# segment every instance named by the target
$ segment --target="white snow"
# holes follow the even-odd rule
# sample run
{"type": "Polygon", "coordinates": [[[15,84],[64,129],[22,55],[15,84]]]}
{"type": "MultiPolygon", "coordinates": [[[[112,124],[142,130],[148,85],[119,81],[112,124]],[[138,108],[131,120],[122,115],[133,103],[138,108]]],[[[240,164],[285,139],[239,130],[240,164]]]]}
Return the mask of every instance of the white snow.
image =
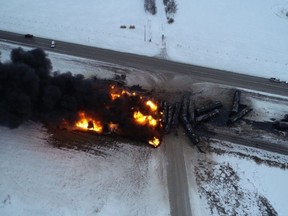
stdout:
{"type": "Polygon", "coordinates": [[[286,198],[288,191],[286,186],[288,177],[288,170],[270,166],[264,163],[258,164],[249,157],[255,156],[264,161],[266,160],[282,164],[287,164],[288,160],[287,156],[272,153],[247,147],[240,146],[226,142],[213,140],[210,145],[217,149],[225,150],[225,153],[221,154],[212,153],[208,155],[198,154],[195,149],[185,148],[184,154],[186,162],[189,185],[190,200],[192,208],[198,206],[199,208],[192,209],[193,215],[197,216],[212,215],[226,215],[214,209],[210,212],[211,205],[208,201],[203,190],[208,191],[215,194],[218,201],[215,205],[222,206],[225,210],[227,215],[231,215],[234,210],[239,215],[263,215],[258,206],[259,196],[265,197],[277,212],[279,216],[284,216],[288,213],[288,208],[286,204],[286,198]],[[200,173],[207,178],[200,183],[195,181],[196,175],[200,173]],[[229,176],[232,170],[235,173],[225,180],[225,174],[229,176]],[[237,155],[237,152],[247,156],[245,157],[237,155]],[[235,202],[239,201],[240,204],[237,208],[235,202]]]}
{"type": "Polygon", "coordinates": [[[283,119],[285,114],[287,114],[287,106],[288,106],[287,102],[285,103],[280,103],[276,101],[273,101],[276,103],[271,103],[271,101],[265,101],[257,99],[254,98],[251,102],[252,103],[252,107],[255,107],[256,113],[255,111],[255,115],[254,119],[252,116],[252,120],[255,119],[261,119],[261,121],[271,121],[271,119],[276,119],[278,120],[283,119]]]}
{"type": "MultiPolygon", "coordinates": [[[[271,167],[261,164],[259,165],[254,162],[250,160],[241,159],[237,157],[228,155],[213,155],[213,159],[219,163],[229,163],[233,168],[239,175],[241,180],[239,186],[248,190],[253,191],[265,196],[276,210],[278,214],[285,216],[288,211],[288,207],[286,203],[286,197],[288,193],[288,189],[286,185],[288,177],[288,171],[279,168],[271,167]]],[[[288,159],[286,156],[286,164],[288,159]]],[[[249,147],[248,150],[249,153],[249,147]]]]}
{"type": "Polygon", "coordinates": [[[212,0],[176,0],[178,11],[175,16],[175,23],[167,24],[162,1],[157,1],[157,14],[153,16],[144,12],[144,0],[96,1],[92,0],[74,1],[65,0],[55,1],[10,0],[1,2],[0,13],[1,29],[21,33],[31,33],[38,36],[73,42],[121,51],[146,55],[164,57],[174,61],[184,62],[264,77],[276,77],[288,81],[287,71],[288,67],[287,57],[288,47],[287,39],[288,31],[287,1],[283,0],[224,0],[220,1],[212,0]],[[135,25],[135,29],[120,29],[120,25],[135,25]]]}
{"type": "Polygon", "coordinates": [[[144,215],[169,215],[169,207],[166,182],[163,176],[163,165],[161,161],[160,149],[155,150],[119,143],[117,149],[111,149],[104,146],[100,149],[103,154],[95,155],[79,151],[55,148],[48,144],[49,135],[43,126],[29,122],[16,129],[12,130],[0,126],[0,171],[1,175],[0,182],[0,215],[20,215],[24,216],[39,215],[57,215],[62,216],[83,215],[144,215]]]}

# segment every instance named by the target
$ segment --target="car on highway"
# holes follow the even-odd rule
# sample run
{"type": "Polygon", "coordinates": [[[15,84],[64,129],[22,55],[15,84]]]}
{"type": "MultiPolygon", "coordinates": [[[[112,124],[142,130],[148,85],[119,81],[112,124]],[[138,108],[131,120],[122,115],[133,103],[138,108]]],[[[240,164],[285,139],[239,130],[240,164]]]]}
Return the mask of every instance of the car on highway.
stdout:
{"type": "Polygon", "coordinates": [[[50,47],[51,45],[51,48],[55,48],[56,44],[54,40],[52,40],[51,43],[50,47]]]}
{"type": "Polygon", "coordinates": [[[275,82],[280,83],[281,82],[280,79],[277,79],[273,77],[272,77],[268,79],[272,82],[275,82]]]}
{"type": "Polygon", "coordinates": [[[27,38],[32,38],[35,37],[31,34],[25,34],[24,37],[27,38]]]}

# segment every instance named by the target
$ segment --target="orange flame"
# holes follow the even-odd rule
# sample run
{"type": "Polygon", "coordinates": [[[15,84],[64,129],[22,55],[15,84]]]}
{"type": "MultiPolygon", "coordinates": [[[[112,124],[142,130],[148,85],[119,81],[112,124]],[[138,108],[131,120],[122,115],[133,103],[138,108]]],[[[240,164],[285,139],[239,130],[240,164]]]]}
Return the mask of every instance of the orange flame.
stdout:
{"type": "Polygon", "coordinates": [[[111,88],[110,95],[112,99],[113,100],[114,100],[120,97],[125,94],[129,96],[133,96],[131,95],[135,96],[137,95],[136,92],[132,92],[132,93],[126,90],[116,89],[114,85],[112,85],[111,88]]]}
{"type": "Polygon", "coordinates": [[[152,111],[156,111],[158,108],[156,104],[150,100],[149,99],[146,103],[147,107],[148,105],[152,111]]]}
{"type": "MultiPolygon", "coordinates": [[[[110,87],[110,96],[112,100],[111,103],[118,98],[128,99],[128,100],[132,97],[137,96],[136,101],[136,106],[127,107],[128,110],[129,108],[130,116],[133,112],[133,118],[134,124],[140,125],[144,127],[151,127],[147,132],[148,134],[154,133],[154,135],[147,135],[150,137],[154,137],[150,140],[148,140],[148,143],[153,146],[156,147],[160,145],[160,138],[157,138],[159,134],[157,130],[161,130],[161,117],[162,113],[158,109],[157,103],[153,102],[152,100],[148,100],[147,97],[139,95],[135,92],[129,91],[129,89],[125,89],[112,85],[110,87]],[[145,111],[145,115],[140,108],[144,106],[148,107],[144,109],[145,111]]],[[[102,133],[104,129],[104,134],[108,129],[107,133],[111,133],[120,134],[124,132],[121,127],[121,126],[113,122],[107,123],[104,119],[102,123],[101,121],[95,119],[88,115],[84,112],[78,112],[79,120],[73,126],[79,129],[89,131],[94,131],[98,133],[102,133]]],[[[109,110],[111,104],[107,104],[104,109],[109,110]]],[[[146,129],[148,128],[144,129],[146,135],[146,129]]],[[[101,115],[101,113],[98,114],[101,115]]]]}
{"type": "Polygon", "coordinates": [[[80,120],[75,123],[76,127],[80,128],[78,129],[89,130],[94,131],[98,133],[102,133],[103,128],[100,121],[97,121],[89,117],[88,118],[84,112],[79,112],[79,116],[80,120]]]}
{"type": "Polygon", "coordinates": [[[110,123],[109,124],[109,129],[112,133],[113,132],[118,130],[118,124],[110,123]]]}
{"type": "Polygon", "coordinates": [[[141,112],[137,111],[138,112],[134,112],[133,116],[137,123],[141,125],[149,124],[151,126],[156,126],[157,124],[157,120],[155,119],[150,115],[147,116],[142,114],[141,112]]]}
{"type": "Polygon", "coordinates": [[[149,140],[148,144],[149,142],[149,144],[154,146],[155,148],[160,144],[160,140],[158,138],[154,137],[153,138],[152,140],[149,140]]]}
{"type": "Polygon", "coordinates": [[[120,97],[121,97],[121,95],[116,93],[112,93],[110,94],[112,99],[113,100],[114,100],[120,97]]]}

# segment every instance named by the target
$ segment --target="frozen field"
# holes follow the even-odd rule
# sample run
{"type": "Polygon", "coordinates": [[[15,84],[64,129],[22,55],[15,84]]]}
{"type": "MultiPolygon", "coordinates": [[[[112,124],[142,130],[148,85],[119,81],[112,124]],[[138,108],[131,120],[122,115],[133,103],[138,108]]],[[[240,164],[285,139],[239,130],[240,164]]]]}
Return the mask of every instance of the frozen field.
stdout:
{"type": "Polygon", "coordinates": [[[177,11],[174,17],[175,21],[172,25],[167,23],[162,0],[156,0],[157,12],[155,16],[144,12],[144,0],[121,0],[115,1],[111,0],[101,1],[86,0],[82,1],[77,0],[71,1],[66,0],[56,1],[9,0],[1,2],[0,15],[1,22],[0,29],[24,34],[29,33],[39,36],[60,40],[68,41],[121,51],[165,58],[176,61],[184,62],[264,77],[275,77],[288,81],[287,71],[288,67],[287,56],[288,45],[287,41],[288,29],[288,5],[286,0],[244,0],[225,0],[221,1],[197,0],[176,0],[177,11]],[[136,29],[120,29],[120,25],[134,25],[136,29]]]}
{"type": "Polygon", "coordinates": [[[60,215],[64,216],[83,215],[132,215],[169,215],[169,206],[165,173],[164,159],[160,148],[156,150],[148,148],[130,145],[126,143],[115,143],[109,146],[93,142],[98,154],[94,154],[70,149],[54,148],[51,144],[51,135],[40,125],[29,122],[14,130],[0,127],[1,140],[0,145],[0,170],[1,174],[0,185],[0,215],[19,215],[27,216],[36,215],[60,215]]]}
{"type": "Polygon", "coordinates": [[[205,155],[197,154],[190,148],[184,147],[188,177],[189,176],[191,206],[196,205],[200,208],[192,209],[192,212],[196,215],[253,215],[257,216],[268,215],[280,215],[285,216],[288,210],[285,200],[287,192],[286,182],[288,178],[287,165],[287,156],[261,151],[217,140],[213,140],[209,143],[212,149],[211,153],[205,155]],[[286,166],[286,169],[282,169],[281,166],[286,166]]]}

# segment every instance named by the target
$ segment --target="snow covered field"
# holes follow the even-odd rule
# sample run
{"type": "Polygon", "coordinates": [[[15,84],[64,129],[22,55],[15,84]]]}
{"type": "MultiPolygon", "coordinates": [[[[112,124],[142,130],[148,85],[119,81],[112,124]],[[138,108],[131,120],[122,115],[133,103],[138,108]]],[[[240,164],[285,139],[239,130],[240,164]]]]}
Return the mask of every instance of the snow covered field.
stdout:
{"type": "Polygon", "coordinates": [[[217,140],[212,140],[210,145],[213,147],[212,153],[203,155],[197,154],[190,148],[184,148],[187,170],[189,176],[191,206],[198,204],[199,208],[194,209],[195,215],[253,215],[257,216],[266,215],[279,215],[286,216],[288,209],[286,202],[286,196],[288,192],[286,185],[288,174],[287,170],[281,168],[281,165],[286,165],[288,161],[287,156],[257,150],[217,140]],[[273,166],[266,163],[271,162],[272,165],[274,161],[277,165],[273,166]]]}
{"type": "Polygon", "coordinates": [[[287,39],[288,31],[287,0],[255,0],[251,1],[231,0],[214,1],[204,0],[176,0],[177,8],[173,24],[167,23],[162,0],[156,0],[157,12],[154,16],[144,12],[144,0],[120,0],[116,1],[110,0],[102,1],[86,0],[82,1],[54,0],[49,1],[15,0],[1,1],[0,14],[0,29],[22,33],[30,33],[39,36],[116,50],[170,59],[176,61],[184,62],[264,77],[276,77],[288,81],[288,63],[287,58],[288,46],[287,39]],[[134,25],[136,29],[120,29],[120,25],[134,25]]]}
{"type": "Polygon", "coordinates": [[[133,146],[126,143],[119,143],[112,149],[98,143],[98,155],[68,149],[54,148],[49,142],[51,135],[39,124],[28,122],[17,129],[11,130],[0,126],[0,171],[1,175],[0,182],[0,215],[19,215],[23,216],[40,215],[57,215],[61,216],[86,215],[132,215],[169,215],[169,206],[163,155],[161,155],[161,148],[156,150],[145,147],[133,146]]]}

